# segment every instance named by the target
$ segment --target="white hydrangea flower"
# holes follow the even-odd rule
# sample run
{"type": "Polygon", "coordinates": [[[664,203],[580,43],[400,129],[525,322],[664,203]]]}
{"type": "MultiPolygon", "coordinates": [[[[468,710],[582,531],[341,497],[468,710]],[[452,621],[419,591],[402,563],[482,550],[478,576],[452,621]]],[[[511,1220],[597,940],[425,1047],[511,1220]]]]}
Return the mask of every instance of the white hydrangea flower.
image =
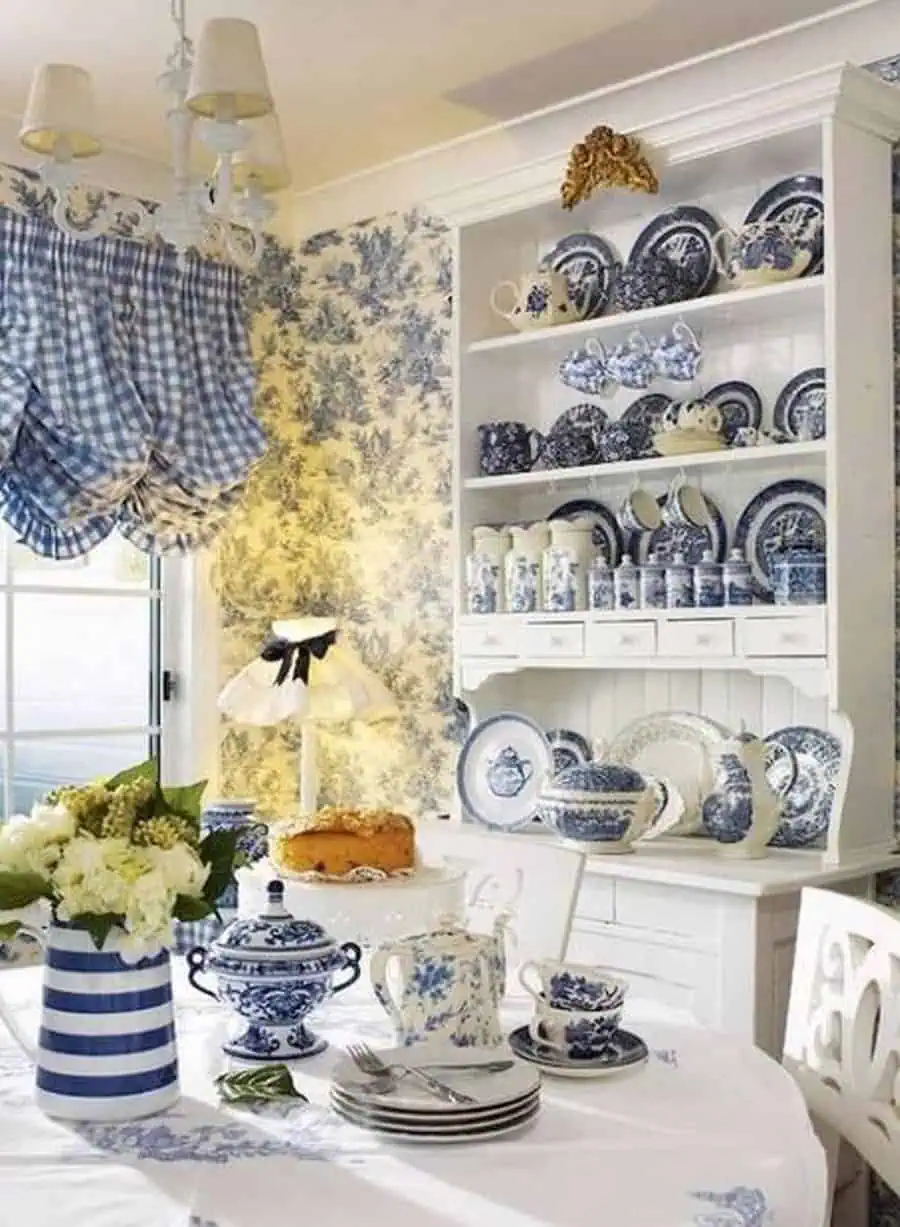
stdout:
{"type": "Polygon", "coordinates": [[[52,875],[52,882],[60,901],[57,911],[60,919],[66,920],[85,912],[125,914],[130,896],[136,882],[153,868],[147,850],[131,845],[127,839],[98,839],[85,835],[72,839],[65,847],[61,858],[52,875]]]}
{"type": "Polygon", "coordinates": [[[60,861],[64,846],[75,834],[75,821],[63,806],[36,805],[30,816],[16,815],[0,827],[0,868],[8,871],[34,873],[44,876],[60,861]]]}
{"type": "Polygon", "coordinates": [[[172,910],[177,892],[168,885],[162,872],[158,869],[152,869],[135,881],[128,895],[128,904],[125,910],[125,930],[131,937],[145,943],[165,944],[170,938],[172,910]]]}
{"type": "Polygon", "coordinates": [[[169,849],[151,847],[147,849],[156,868],[162,875],[168,887],[177,894],[193,896],[201,895],[209,873],[209,866],[203,863],[196,852],[187,843],[180,843],[169,849]]]}

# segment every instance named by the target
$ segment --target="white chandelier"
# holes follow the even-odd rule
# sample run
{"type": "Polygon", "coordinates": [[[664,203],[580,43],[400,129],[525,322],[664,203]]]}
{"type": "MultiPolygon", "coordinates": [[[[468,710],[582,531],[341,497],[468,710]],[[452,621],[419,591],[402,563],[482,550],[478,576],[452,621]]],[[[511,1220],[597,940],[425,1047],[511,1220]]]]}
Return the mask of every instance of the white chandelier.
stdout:
{"type": "Polygon", "coordinates": [[[290,179],[256,26],[246,20],[216,17],[204,24],[196,51],[186,32],[186,0],[170,0],[170,13],[178,35],[158,84],[170,99],[167,118],[172,150],[173,187],[169,198],[152,214],[137,202],[111,204],[86,226],[73,224],[73,191],[79,184],[77,161],[103,152],[96,128],[92,81],[87,71],[72,64],[43,64],[35,72],[19,138],[26,150],[48,159],[41,165],[41,177],[54,194],[53,223],[75,239],[90,239],[109,233],[124,211],[131,221],[131,233],[144,238],[158,237],[184,256],[192,249],[215,248],[243,268],[254,265],[262,252],[262,228],[276,210],[268,196],[287,187],[290,179]],[[212,176],[199,182],[191,173],[191,149],[195,126],[198,137],[216,158],[212,176]]]}

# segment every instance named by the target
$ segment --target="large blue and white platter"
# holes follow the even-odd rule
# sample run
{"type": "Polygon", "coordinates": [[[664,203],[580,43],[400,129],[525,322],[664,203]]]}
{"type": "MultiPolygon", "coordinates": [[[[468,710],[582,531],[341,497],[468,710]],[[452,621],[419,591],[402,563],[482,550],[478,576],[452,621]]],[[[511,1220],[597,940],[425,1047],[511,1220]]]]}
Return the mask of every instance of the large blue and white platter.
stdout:
{"type": "Polygon", "coordinates": [[[810,726],[789,726],[772,733],[763,739],[767,747],[766,773],[769,784],[779,799],[782,809],[782,819],[774,836],[770,842],[771,846],[796,848],[820,844],[828,831],[842,758],[842,749],[840,739],[829,731],[810,726]]]}
{"type": "MultiPolygon", "coordinates": [[[[629,539],[628,550],[632,557],[639,565],[643,565],[653,553],[661,561],[671,561],[677,553],[682,554],[687,562],[693,565],[702,561],[705,551],[711,551],[716,562],[723,563],[726,557],[728,546],[728,535],[724,517],[716,504],[708,495],[704,495],[710,514],[709,524],[703,528],[690,525],[662,525],[651,533],[633,533],[629,539]]],[[[667,495],[660,495],[657,500],[661,508],[665,505],[667,495]]]]}
{"type": "Polygon", "coordinates": [[[681,205],[660,213],[641,231],[630,252],[629,265],[656,256],[664,256],[680,268],[687,270],[696,288],[693,296],[702,296],[711,292],[719,278],[714,249],[714,240],[722,225],[710,212],[696,205],[681,205]]]}
{"type": "Polygon", "coordinates": [[[553,769],[551,746],[544,731],[527,717],[506,711],[486,718],[473,729],[461,751],[457,766],[457,783],[460,799],[466,812],[483,825],[492,829],[508,831],[526,827],[536,815],[538,794],[553,769]]]}
{"type": "Polygon", "coordinates": [[[786,479],[771,484],[754,497],[742,512],[735,530],[734,546],[743,550],[750,565],[754,593],[761,601],[772,602],[773,589],[770,571],[770,561],[773,555],[791,549],[826,549],[826,495],[822,485],[802,479],[786,479]]]}
{"type": "Polygon", "coordinates": [[[566,276],[571,296],[582,318],[595,318],[601,315],[609,303],[617,260],[615,251],[606,240],[590,232],[582,232],[569,235],[560,240],[541,262],[541,269],[560,273],[566,276]]]}
{"type": "Polygon", "coordinates": [[[773,424],[775,429],[794,439],[820,439],[826,436],[826,376],[824,367],[814,367],[800,372],[789,380],[778,396],[773,411],[773,424]]]}
{"type": "Polygon", "coordinates": [[[808,244],[812,252],[812,259],[802,275],[808,276],[820,273],[824,266],[824,217],[825,213],[822,178],[816,175],[798,174],[775,183],[754,202],[745,219],[745,223],[777,221],[799,226],[818,223],[818,228],[808,244]]]}

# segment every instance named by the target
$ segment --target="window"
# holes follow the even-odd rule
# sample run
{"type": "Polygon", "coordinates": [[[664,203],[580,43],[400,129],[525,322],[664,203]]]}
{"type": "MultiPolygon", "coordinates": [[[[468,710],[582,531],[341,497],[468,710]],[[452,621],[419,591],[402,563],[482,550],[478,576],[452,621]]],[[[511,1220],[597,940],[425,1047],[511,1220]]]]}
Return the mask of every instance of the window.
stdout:
{"type": "Polygon", "coordinates": [[[70,561],[44,560],[16,542],[7,529],[0,531],[0,675],[4,700],[0,708],[0,770],[4,816],[28,810],[35,799],[61,783],[76,783],[110,773],[160,751],[162,719],[163,564],[144,555],[115,534],[85,557],[70,561]]]}

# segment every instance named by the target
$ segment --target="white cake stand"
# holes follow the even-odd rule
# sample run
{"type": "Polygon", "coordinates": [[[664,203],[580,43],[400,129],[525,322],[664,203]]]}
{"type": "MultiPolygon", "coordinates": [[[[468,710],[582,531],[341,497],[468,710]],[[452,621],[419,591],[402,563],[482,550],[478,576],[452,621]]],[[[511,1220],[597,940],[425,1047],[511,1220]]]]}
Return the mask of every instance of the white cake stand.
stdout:
{"type": "Polygon", "coordinates": [[[434,930],[442,919],[465,916],[466,866],[442,863],[419,865],[413,875],[370,882],[309,881],[294,879],[280,872],[267,859],[237,872],[239,888],[239,916],[252,916],[262,911],[266,901],[266,886],[273,878],[281,878],[285,887],[284,906],[297,917],[316,921],[338,942],[351,940],[369,949],[384,941],[434,930]]]}

